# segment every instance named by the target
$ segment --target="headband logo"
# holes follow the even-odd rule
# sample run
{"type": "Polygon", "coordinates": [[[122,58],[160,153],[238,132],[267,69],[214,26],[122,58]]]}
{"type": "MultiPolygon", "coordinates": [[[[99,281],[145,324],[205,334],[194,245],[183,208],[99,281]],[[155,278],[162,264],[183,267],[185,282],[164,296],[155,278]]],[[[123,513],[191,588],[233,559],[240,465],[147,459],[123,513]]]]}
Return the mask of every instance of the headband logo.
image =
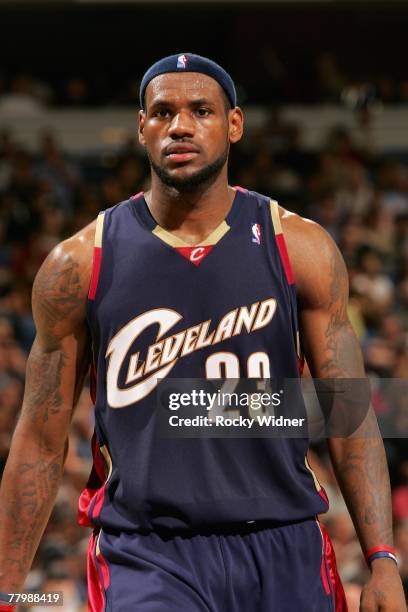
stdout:
{"type": "Polygon", "coordinates": [[[182,54],[184,55],[180,55],[177,60],[177,68],[180,69],[185,69],[187,64],[188,59],[186,55],[182,54]]]}

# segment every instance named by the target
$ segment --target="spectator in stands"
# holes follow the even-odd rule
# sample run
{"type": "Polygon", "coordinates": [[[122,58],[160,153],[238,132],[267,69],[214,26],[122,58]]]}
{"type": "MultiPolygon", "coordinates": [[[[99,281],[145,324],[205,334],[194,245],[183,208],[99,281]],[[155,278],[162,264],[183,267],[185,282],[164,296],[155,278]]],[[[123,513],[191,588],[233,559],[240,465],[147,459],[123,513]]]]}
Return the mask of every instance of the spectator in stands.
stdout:
{"type": "Polygon", "coordinates": [[[9,91],[4,93],[0,96],[0,117],[9,117],[20,118],[35,117],[41,115],[44,109],[43,101],[33,78],[26,74],[20,74],[11,79],[9,91]]]}

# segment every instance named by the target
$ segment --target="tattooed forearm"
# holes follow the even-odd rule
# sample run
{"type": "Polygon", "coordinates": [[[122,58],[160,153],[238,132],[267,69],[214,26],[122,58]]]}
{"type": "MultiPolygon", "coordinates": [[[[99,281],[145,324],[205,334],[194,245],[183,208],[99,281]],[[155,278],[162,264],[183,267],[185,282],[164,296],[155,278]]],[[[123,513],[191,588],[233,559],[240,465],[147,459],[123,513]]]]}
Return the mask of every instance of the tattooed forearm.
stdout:
{"type": "Polygon", "coordinates": [[[392,520],[390,488],[387,465],[382,440],[378,436],[378,430],[374,422],[375,416],[370,413],[367,418],[367,422],[371,421],[371,425],[367,425],[367,430],[364,437],[345,439],[331,439],[329,443],[333,466],[361,542],[365,550],[380,544],[392,546],[392,520]],[[371,434],[368,428],[372,429],[371,434]]]}
{"type": "MultiPolygon", "coordinates": [[[[55,456],[47,455],[40,450],[31,447],[26,450],[28,461],[7,466],[6,471],[13,469],[14,476],[12,481],[8,480],[3,492],[5,502],[0,510],[0,533],[3,544],[0,554],[0,585],[8,589],[12,588],[21,589],[22,583],[29,569],[43,531],[50,514],[61,476],[63,463],[63,452],[55,456]]],[[[7,480],[7,471],[4,476],[7,480]]]]}
{"type": "Polygon", "coordinates": [[[48,353],[41,351],[36,343],[34,343],[27,365],[27,380],[25,397],[24,402],[24,409],[31,417],[34,423],[38,418],[44,422],[48,420],[50,414],[57,414],[61,408],[63,401],[60,389],[62,371],[66,361],[66,357],[63,347],[48,353]]]}

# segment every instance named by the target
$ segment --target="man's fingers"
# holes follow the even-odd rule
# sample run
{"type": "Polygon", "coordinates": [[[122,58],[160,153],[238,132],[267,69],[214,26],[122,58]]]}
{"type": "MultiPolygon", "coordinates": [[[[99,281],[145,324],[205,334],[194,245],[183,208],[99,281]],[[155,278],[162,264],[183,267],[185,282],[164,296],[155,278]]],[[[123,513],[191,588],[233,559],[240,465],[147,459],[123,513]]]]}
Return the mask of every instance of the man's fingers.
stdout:
{"type": "Polygon", "coordinates": [[[379,612],[379,607],[377,606],[375,598],[373,593],[368,590],[362,590],[360,601],[360,612],[379,612]]]}

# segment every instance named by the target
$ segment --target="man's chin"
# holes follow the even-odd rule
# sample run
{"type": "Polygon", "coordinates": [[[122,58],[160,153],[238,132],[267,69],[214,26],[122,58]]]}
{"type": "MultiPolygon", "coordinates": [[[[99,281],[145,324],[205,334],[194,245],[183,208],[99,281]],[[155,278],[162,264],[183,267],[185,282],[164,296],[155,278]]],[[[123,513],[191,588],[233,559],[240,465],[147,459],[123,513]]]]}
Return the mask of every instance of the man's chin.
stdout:
{"type": "Polygon", "coordinates": [[[199,188],[203,184],[207,183],[208,179],[203,178],[200,171],[192,172],[184,172],[178,171],[176,172],[170,172],[165,175],[162,175],[159,177],[163,183],[169,187],[175,188],[180,191],[186,191],[193,190],[199,188]]]}
{"type": "Polygon", "coordinates": [[[165,178],[169,183],[172,182],[179,184],[187,183],[191,181],[196,181],[202,174],[205,168],[195,168],[190,164],[181,164],[176,168],[166,169],[164,173],[159,178],[165,178]]]}
{"type": "Polygon", "coordinates": [[[189,191],[197,189],[210,183],[218,176],[220,169],[215,173],[208,171],[209,166],[198,169],[192,168],[190,164],[186,164],[170,170],[161,168],[160,170],[154,169],[159,178],[166,186],[171,187],[180,191],[189,191]]]}
{"type": "Polygon", "coordinates": [[[182,191],[192,191],[204,188],[214,182],[217,178],[222,170],[228,159],[229,146],[225,151],[215,162],[197,169],[192,162],[188,162],[179,165],[175,168],[168,168],[158,165],[149,157],[150,164],[152,169],[164,185],[182,191]]]}

